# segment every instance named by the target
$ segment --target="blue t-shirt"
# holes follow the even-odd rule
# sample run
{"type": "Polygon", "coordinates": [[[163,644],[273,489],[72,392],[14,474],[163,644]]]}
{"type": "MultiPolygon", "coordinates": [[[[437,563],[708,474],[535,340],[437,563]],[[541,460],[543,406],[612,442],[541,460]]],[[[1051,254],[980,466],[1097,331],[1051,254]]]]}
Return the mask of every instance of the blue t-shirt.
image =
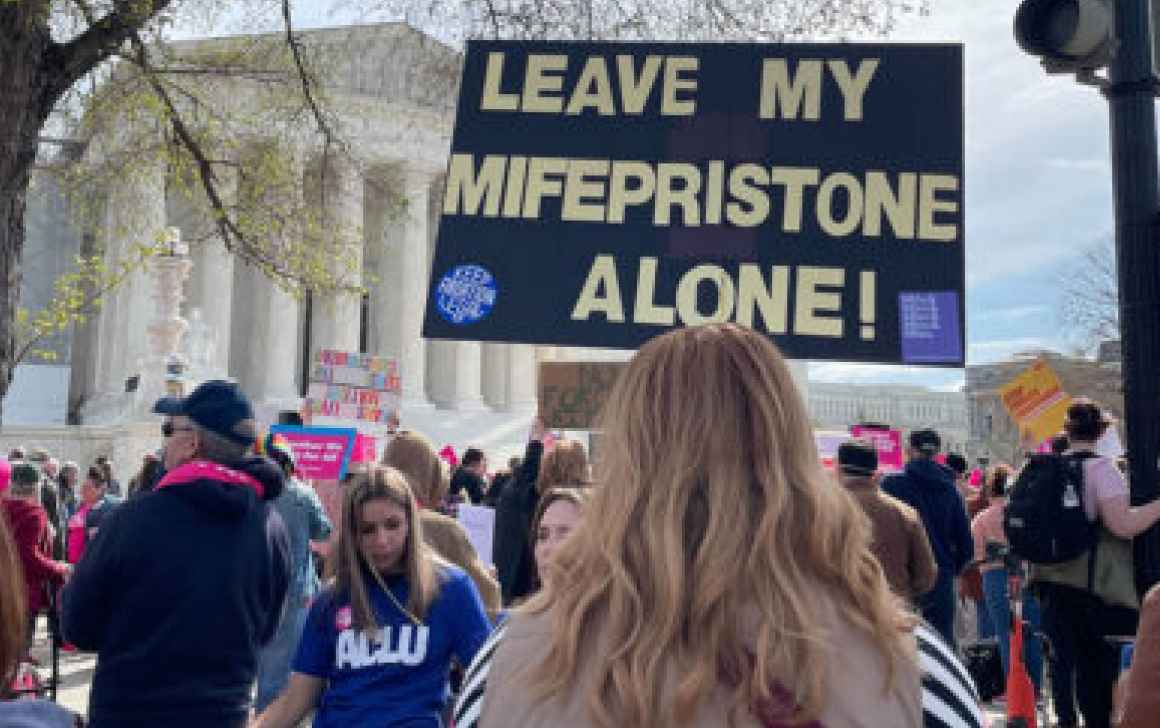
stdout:
{"type": "MultiPolygon", "coordinates": [[[[358,726],[402,726],[423,728],[438,726],[447,695],[448,674],[453,655],[466,667],[492,630],[474,582],[461,570],[451,566],[438,568],[441,589],[422,624],[417,626],[399,610],[373,578],[366,581],[381,632],[369,635],[353,626],[349,598],[337,598],[332,589],[325,590],[312,604],[293,665],[293,671],[330,681],[319,704],[314,723],[315,728],[358,726]]],[[[400,604],[406,606],[409,590],[405,576],[394,576],[386,583],[400,604]]]]}

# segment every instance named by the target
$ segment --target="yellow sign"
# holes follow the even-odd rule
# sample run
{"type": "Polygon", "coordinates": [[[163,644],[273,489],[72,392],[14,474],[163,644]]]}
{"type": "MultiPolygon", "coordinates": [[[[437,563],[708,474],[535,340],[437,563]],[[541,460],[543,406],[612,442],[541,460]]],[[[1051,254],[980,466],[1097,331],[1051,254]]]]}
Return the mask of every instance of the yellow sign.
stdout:
{"type": "Polygon", "coordinates": [[[1037,359],[1028,369],[1022,372],[1014,379],[999,389],[999,395],[1007,412],[1018,426],[1021,434],[1030,435],[1038,445],[1062,430],[1071,398],[1063,389],[1061,381],[1045,360],[1037,359]]]}

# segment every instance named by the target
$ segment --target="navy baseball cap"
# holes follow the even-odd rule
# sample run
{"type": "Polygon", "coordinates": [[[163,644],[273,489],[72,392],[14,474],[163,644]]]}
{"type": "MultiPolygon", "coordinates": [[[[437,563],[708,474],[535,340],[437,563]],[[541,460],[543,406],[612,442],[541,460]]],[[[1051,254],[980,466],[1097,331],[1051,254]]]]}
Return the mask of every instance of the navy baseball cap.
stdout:
{"type": "Polygon", "coordinates": [[[241,445],[251,446],[255,443],[257,435],[253,409],[248,399],[236,383],[223,380],[211,380],[203,383],[185,398],[165,397],[157,401],[153,408],[154,413],[173,416],[185,416],[201,427],[241,445]]]}
{"type": "Polygon", "coordinates": [[[879,462],[877,447],[872,443],[865,440],[852,440],[841,443],[838,448],[837,459],[840,470],[845,474],[860,476],[872,476],[877,470],[879,462]]]}
{"type": "Polygon", "coordinates": [[[916,450],[928,455],[937,455],[941,448],[941,438],[935,430],[931,429],[921,429],[913,431],[910,435],[909,440],[910,446],[916,450]]]}

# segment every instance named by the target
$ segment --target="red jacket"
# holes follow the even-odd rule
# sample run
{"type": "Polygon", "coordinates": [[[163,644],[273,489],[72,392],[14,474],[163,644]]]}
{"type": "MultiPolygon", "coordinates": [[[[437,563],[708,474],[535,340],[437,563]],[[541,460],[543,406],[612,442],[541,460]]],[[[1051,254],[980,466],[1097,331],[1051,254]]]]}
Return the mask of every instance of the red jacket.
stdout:
{"type": "Polygon", "coordinates": [[[67,573],[67,566],[52,559],[52,548],[49,536],[47,514],[42,506],[18,499],[4,498],[1,503],[22,565],[27,593],[27,604],[30,613],[35,613],[47,605],[45,585],[58,586],[62,584],[67,573]]]}

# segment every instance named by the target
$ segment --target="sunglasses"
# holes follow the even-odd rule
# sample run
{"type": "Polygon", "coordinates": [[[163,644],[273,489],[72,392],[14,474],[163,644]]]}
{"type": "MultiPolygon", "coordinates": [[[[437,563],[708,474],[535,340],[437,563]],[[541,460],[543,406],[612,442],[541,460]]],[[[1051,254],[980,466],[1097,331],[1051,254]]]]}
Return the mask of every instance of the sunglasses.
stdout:
{"type": "Polygon", "coordinates": [[[172,436],[177,432],[188,431],[193,431],[193,427],[175,427],[172,422],[164,422],[161,427],[161,430],[163,437],[168,438],[172,436]]]}

